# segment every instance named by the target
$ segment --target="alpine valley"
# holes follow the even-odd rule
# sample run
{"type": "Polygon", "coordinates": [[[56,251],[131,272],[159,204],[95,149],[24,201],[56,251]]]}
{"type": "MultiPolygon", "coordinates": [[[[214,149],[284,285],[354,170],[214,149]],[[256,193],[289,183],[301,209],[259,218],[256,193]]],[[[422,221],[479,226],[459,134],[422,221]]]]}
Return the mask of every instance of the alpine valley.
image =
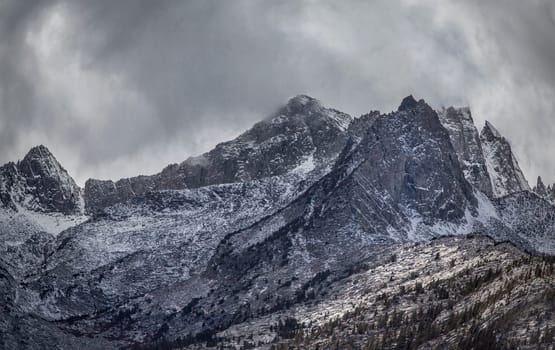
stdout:
{"type": "Polygon", "coordinates": [[[433,109],[423,100],[405,97],[397,110],[386,115],[374,110],[357,118],[325,106],[309,96],[300,95],[235,139],[221,144],[206,153],[166,167],[159,174],[108,181],[89,179],[81,189],[45,146],[36,146],[20,161],[0,166],[0,348],[5,349],[411,349],[554,349],[555,323],[555,185],[546,186],[540,178],[531,189],[506,138],[489,122],[478,132],[468,108],[433,109]]]}

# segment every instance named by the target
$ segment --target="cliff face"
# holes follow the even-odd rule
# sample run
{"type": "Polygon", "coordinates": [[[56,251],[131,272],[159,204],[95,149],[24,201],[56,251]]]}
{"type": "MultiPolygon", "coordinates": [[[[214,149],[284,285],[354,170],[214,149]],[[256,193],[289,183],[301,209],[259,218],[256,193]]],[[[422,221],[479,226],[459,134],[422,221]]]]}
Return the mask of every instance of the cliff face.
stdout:
{"type": "Polygon", "coordinates": [[[493,196],[493,190],[484,155],[479,133],[472,119],[470,108],[455,108],[451,107],[438,112],[441,122],[448,132],[458,157],[466,179],[476,188],[488,196],[493,196]]]}
{"type": "Polygon", "coordinates": [[[480,134],[484,154],[493,189],[494,196],[499,197],[522,191],[531,191],[530,187],[525,177],[520,168],[509,143],[490,122],[486,123],[480,134]]]}

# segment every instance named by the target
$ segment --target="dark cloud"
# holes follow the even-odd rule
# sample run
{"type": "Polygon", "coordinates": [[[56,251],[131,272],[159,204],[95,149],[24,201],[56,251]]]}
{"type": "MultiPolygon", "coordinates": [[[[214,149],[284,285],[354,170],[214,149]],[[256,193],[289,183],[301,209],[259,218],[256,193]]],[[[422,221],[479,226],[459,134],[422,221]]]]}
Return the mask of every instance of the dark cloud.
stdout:
{"type": "Polygon", "coordinates": [[[124,0],[120,1],[10,1],[0,2],[0,160],[19,158],[32,144],[47,144],[81,184],[88,177],[114,178],[157,171],[165,165],[209,149],[217,142],[230,138],[273,111],[293,94],[306,93],[321,99],[325,103],[355,115],[377,108],[387,111],[396,107],[402,97],[411,93],[424,98],[434,105],[470,104],[479,123],[489,118],[512,140],[527,175],[541,174],[555,182],[554,146],[555,76],[554,8],[550,0],[464,1],[423,0],[337,1],[176,1],[124,0]]]}
{"type": "Polygon", "coordinates": [[[0,148],[3,152],[2,157],[7,156],[25,135],[26,131],[23,126],[27,125],[32,127],[36,112],[34,103],[36,90],[33,84],[33,79],[36,75],[36,63],[33,56],[29,56],[24,43],[27,31],[43,8],[37,1],[22,2],[18,1],[6,1],[0,3],[0,117],[0,148]]]}

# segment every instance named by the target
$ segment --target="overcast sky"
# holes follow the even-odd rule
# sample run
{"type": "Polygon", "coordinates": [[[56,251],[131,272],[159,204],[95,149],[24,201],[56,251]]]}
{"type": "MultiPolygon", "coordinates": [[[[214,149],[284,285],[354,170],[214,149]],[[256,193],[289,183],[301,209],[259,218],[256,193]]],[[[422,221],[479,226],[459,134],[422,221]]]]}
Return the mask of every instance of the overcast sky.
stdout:
{"type": "Polygon", "coordinates": [[[489,119],[512,143],[523,170],[532,184],[540,173],[548,182],[555,182],[555,2],[551,0],[450,0],[254,1],[161,1],[143,0],[47,1],[0,0],[0,163],[21,158],[32,145],[45,144],[81,185],[90,177],[106,179],[158,172],[165,165],[211,149],[215,144],[231,138],[273,112],[290,97],[302,93],[316,97],[325,104],[356,116],[374,108],[389,113],[408,93],[424,99],[434,106],[469,105],[480,128],[489,119]]]}

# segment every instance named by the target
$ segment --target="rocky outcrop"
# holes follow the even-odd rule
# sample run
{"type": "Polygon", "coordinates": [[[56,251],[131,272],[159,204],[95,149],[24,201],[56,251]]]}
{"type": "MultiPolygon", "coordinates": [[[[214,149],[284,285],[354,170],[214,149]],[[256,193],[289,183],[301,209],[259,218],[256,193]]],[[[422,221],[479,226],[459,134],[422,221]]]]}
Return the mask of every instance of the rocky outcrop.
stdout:
{"type": "Polygon", "coordinates": [[[0,168],[0,199],[3,206],[14,209],[18,206],[38,212],[55,212],[67,214],[76,213],[82,211],[82,199],[80,189],[62,166],[45,146],[40,145],[31,149],[22,160],[16,163],[8,163],[0,168]]]}
{"type": "Polygon", "coordinates": [[[475,125],[469,108],[457,108],[449,107],[438,112],[439,117],[442,124],[449,133],[453,147],[454,147],[458,157],[466,179],[477,189],[489,196],[493,196],[493,190],[485,160],[479,133],[475,125]]]}
{"type": "Polygon", "coordinates": [[[545,198],[548,197],[548,193],[550,192],[551,188],[547,188],[544,184],[542,180],[541,176],[538,176],[536,185],[534,186],[533,191],[541,197],[545,198]]]}
{"type": "Polygon", "coordinates": [[[510,144],[491,123],[486,121],[486,123],[480,134],[480,138],[486,162],[487,169],[491,179],[492,187],[494,196],[499,197],[522,191],[530,191],[531,189],[524,175],[519,166],[516,158],[512,151],[510,144]]]}
{"type": "Polygon", "coordinates": [[[543,182],[541,176],[538,176],[536,185],[533,188],[533,192],[535,192],[540,197],[553,203],[555,203],[555,184],[546,186],[543,182]]]}

